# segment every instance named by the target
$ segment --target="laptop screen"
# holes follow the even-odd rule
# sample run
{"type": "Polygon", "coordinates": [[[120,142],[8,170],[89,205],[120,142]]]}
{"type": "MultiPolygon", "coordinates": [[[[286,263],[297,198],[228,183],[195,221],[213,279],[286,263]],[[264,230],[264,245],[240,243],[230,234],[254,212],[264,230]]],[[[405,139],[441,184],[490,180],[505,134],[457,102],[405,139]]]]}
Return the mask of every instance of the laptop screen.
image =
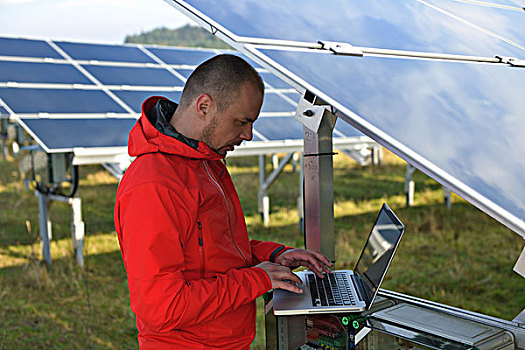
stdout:
{"type": "Polygon", "coordinates": [[[404,226],[387,205],[383,204],[378,216],[355,268],[354,272],[359,275],[367,288],[367,293],[372,302],[384,277],[389,266],[404,230],[404,226]]]}

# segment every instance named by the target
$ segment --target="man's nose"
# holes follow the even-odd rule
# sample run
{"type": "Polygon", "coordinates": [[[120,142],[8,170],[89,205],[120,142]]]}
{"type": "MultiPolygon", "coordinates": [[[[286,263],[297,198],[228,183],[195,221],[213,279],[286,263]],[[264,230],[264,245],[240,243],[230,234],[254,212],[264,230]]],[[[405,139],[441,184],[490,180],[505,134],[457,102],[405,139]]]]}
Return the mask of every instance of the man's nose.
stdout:
{"type": "Polygon", "coordinates": [[[241,133],[240,138],[247,141],[251,141],[253,137],[252,129],[252,125],[251,124],[247,124],[243,129],[241,133]]]}

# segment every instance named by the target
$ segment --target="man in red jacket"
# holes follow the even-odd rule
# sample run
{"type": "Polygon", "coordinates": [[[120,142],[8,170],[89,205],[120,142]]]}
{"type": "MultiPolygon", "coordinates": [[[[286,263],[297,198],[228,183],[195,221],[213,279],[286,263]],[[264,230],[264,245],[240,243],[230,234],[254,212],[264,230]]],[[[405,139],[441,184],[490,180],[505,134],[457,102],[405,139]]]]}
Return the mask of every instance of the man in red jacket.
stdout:
{"type": "Polygon", "coordinates": [[[114,216],[121,252],[127,273],[131,308],[136,315],[140,349],[248,349],[255,335],[255,299],[271,289],[281,288],[296,292],[302,291],[293,282],[301,282],[289,269],[302,265],[321,275],[332,264],[317,251],[290,248],[273,242],[249,240],[240,201],[222,158],[243,141],[252,139],[252,126],[258,116],[263,100],[264,86],[259,74],[245,61],[235,55],[219,55],[201,64],[188,79],[178,105],[162,97],[151,97],[142,104],[142,115],[129,134],[129,155],[137,157],[126,172],[118,188],[114,216]]]}

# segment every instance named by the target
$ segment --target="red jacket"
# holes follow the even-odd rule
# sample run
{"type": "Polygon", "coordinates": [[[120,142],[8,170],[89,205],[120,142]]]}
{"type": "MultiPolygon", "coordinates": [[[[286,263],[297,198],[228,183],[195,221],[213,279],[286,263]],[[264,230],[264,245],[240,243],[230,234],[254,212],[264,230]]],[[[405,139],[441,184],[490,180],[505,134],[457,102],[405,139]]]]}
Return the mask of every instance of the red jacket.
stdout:
{"type": "Polygon", "coordinates": [[[203,143],[186,138],[175,131],[168,122],[177,105],[163,98],[153,97],[145,101],[142,107],[142,115],[130,132],[128,148],[130,156],[137,156],[123,177],[117,192],[114,216],[121,252],[127,272],[131,309],[136,314],[140,349],[248,349],[255,335],[256,298],[272,288],[270,279],[262,269],[253,266],[276,255],[284,247],[276,243],[249,240],[242,210],[234,185],[220,156],[203,143]]]}

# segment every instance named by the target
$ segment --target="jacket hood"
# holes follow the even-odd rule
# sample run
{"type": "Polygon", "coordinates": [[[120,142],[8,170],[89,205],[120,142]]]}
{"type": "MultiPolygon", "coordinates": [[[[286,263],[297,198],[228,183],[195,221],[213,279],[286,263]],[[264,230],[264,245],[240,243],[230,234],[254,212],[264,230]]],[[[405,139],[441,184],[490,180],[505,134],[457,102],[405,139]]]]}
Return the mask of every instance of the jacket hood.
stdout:
{"type": "Polygon", "coordinates": [[[178,105],[164,97],[156,96],[152,96],[145,100],[142,105],[142,115],[130,131],[128,143],[128,152],[130,156],[134,157],[149,153],[159,152],[182,156],[189,158],[215,160],[224,158],[225,157],[215,152],[204,143],[200,141],[188,138],[177,132],[169,122],[178,105]]]}

